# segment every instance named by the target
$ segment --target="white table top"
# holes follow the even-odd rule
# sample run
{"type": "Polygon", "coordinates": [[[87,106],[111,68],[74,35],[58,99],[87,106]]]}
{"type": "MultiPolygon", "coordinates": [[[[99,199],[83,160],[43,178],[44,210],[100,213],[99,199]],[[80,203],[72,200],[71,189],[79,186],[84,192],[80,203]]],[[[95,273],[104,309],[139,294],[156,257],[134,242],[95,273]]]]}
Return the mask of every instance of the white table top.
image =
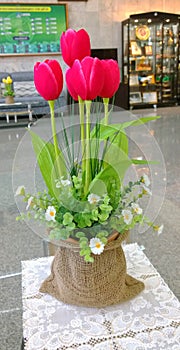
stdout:
{"type": "Polygon", "coordinates": [[[42,281],[50,274],[50,267],[53,257],[40,258],[36,260],[22,261],[23,312],[23,333],[25,340],[25,350],[79,350],[180,350],[180,303],[166,284],[140,248],[137,244],[129,244],[124,246],[124,251],[126,256],[128,273],[141,280],[145,283],[145,289],[136,297],[130,301],[104,308],[91,308],[79,307],[65,304],[59,301],[47,294],[41,294],[38,290],[42,281]]]}
{"type": "Polygon", "coordinates": [[[8,107],[10,105],[11,106],[15,106],[22,105],[22,103],[20,102],[15,102],[10,104],[9,102],[8,104],[4,103],[0,103],[0,107],[4,107],[2,106],[8,107]]]}

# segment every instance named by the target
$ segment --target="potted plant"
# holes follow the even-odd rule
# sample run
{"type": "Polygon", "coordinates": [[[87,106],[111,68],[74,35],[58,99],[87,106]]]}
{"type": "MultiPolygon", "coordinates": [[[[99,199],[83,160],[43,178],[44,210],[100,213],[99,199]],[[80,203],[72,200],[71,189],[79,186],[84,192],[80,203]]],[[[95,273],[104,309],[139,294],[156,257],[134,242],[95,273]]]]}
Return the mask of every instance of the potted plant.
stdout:
{"type": "Polygon", "coordinates": [[[14,103],[14,98],[15,94],[13,88],[13,81],[11,77],[9,76],[6,77],[8,78],[3,78],[2,81],[4,84],[4,89],[5,103],[10,104],[14,103]]]}
{"type": "MultiPolygon", "coordinates": [[[[61,36],[62,57],[69,67],[66,72],[66,82],[68,90],[74,100],[79,102],[79,116],[78,141],[75,135],[74,126],[67,128],[63,127],[61,135],[57,135],[54,105],[63,88],[63,74],[60,64],[55,60],[46,60],[42,62],[37,62],[34,67],[34,80],[36,88],[40,95],[49,102],[51,116],[52,134],[52,142],[47,142],[30,130],[32,142],[37,159],[47,190],[34,194],[27,193],[23,186],[18,187],[16,194],[23,196],[26,203],[27,215],[22,212],[18,219],[28,217],[47,224],[48,234],[47,240],[58,246],[53,262],[51,274],[41,285],[40,291],[49,293],[67,303],[90,306],[105,306],[132,298],[144,288],[144,284],[131,276],[127,275],[125,257],[121,245],[122,241],[126,239],[129,232],[135,225],[146,223],[159,233],[163,230],[163,225],[157,226],[144,216],[140,203],[141,196],[152,194],[149,189],[150,181],[146,174],[126,185],[123,182],[126,171],[133,164],[148,164],[145,160],[130,159],[128,153],[128,138],[126,132],[127,128],[140,125],[159,117],[148,117],[116,124],[110,122],[113,111],[109,104],[109,100],[117,91],[120,81],[120,74],[118,63],[113,60],[102,60],[90,57],[90,39],[88,33],[83,29],[76,31],[69,29],[61,36]],[[94,102],[97,98],[101,98],[103,103],[94,102]],[[75,146],[78,142],[77,153],[75,146]]],[[[62,126],[64,121],[61,115],[62,126]]]]}

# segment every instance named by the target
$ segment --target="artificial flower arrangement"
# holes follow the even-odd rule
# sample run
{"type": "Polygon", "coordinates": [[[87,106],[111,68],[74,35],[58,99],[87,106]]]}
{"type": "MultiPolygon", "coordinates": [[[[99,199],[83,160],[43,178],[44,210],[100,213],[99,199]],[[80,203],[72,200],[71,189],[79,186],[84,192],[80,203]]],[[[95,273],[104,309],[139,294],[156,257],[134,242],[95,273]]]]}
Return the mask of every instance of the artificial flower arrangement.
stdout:
{"type": "Polygon", "coordinates": [[[11,77],[9,76],[6,77],[8,78],[3,78],[2,81],[4,85],[4,96],[15,96],[15,94],[13,88],[13,81],[11,77]]]}
{"type": "Polygon", "coordinates": [[[86,262],[94,262],[94,255],[100,255],[108,242],[109,235],[113,232],[120,234],[131,229],[137,224],[142,224],[146,223],[160,234],[164,225],[157,226],[144,216],[140,203],[141,196],[151,195],[149,178],[146,174],[125,186],[123,180],[127,169],[133,164],[148,164],[146,160],[129,159],[128,152],[128,138],[126,132],[127,128],[140,125],[159,117],[147,117],[116,124],[110,123],[110,116],[112,112],[109,102],[116,92],[120,83],[120,71],[117,61],[111,59],[103,60],[91,57],[90,37],[84,29],[77,31],[69,29],[61,35],[60,41],[63,59],[69,67],[66,72],[66,82],[68,90],[73,99],[79,103],[79,120],[80,150],[77,156],[71,146],[74,135],[73,126],[68,134],[66,129],[63,130],[63,138],[65,142],[65,148],[61,147],[61,141],[58,137],[56,130],[55,115],[55,102],[58,98],[63,88],[63,73],[58,60],[46,60],[42,62],[37,62],[34,67],[34,81],[37,90],[42,97],[49,102],[51,116],[52,134],[53,142],[46,142],[30,130],[33,146],[42,175],[47,188],[43,193],[32,194],[26,193],[24,186],[19,187],[16,194],[23,196],[26,203],[27,214],[22,213],[18,219],[28,217],[47,224],[48,230],[48,239],[57,244],[61,240],[74,240],[79,243],[81,256],[83,256],[86,262]],[[91,117],[93,103],[101,98],[103,109],[103,118],[96,114],[96,119],[93,123],[91,117]]]}

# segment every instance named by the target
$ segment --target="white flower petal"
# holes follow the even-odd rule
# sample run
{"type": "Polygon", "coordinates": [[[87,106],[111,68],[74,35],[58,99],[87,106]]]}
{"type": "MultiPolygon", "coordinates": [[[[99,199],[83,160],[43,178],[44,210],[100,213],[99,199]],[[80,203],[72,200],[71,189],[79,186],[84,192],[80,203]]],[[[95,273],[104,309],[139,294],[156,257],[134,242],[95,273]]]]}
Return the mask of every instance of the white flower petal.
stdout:
{"type": "Polygon", "coordinates": [[[159,236],[163,231],[164,227],[163,223],[158,229],[157,233],[158,233],[159,236]]]}
{"type": "Polygon", "coordinates": [[[136,203],[132,203],[131,206],[132,207],[134,212],[139,215],[142,214],[142,210],[143,211],[141,207],[140,209],[140,206],[136,203]]]}
{"type": "Polygon", "coordinates": [[[31,196],[28,200],[26,208],[27,211],[31,205],[32,199],[33,201],[33,196],[31,196]]]}
{"type": "Polygon", "coordinates": [[[152,195],[152,193],[149,188],[144,185],[142,185],[143,189],[143,191],[146,193],[144,194],[152,195]]]}
{"type": "Polygon", "coordinates": [[[48,206],[48,207],[45,213],[45,217],[47,221],[55,221],[56,210],[55,209],[53,206],[48,206]]]}
{"type": "Polygon", "coordinates": [[[102,253],[104,249],[104,245],[99,238],[92,238],[90,241],[90,242],[89,246],[93,254],[98,254],[98,255],[102,253]]]}
{"type": "MultiPolygon", "coordinates": [[[[65,180],[61,180],[61,183],[64,187],[67,186],[71,185],[71,182],[67,179],[65,180]]],[[[57,186],[56,185],[56,187],[57,187],[57,186]]]]}
{"type": "Polygon", "coordinates": [[[97,204],[100,200],[101,199],[100,196],[99,196],[95,194],[91,193],[92,194],[88,195],[88,200],[90,204],[97,204]]]}
{"type": "Polygon", "coordinates": [[[23,186],[19,186],[16,191],[15,196],[22,195],[26,194],[25,193],[25,187],[23,186]]]}
{"type": "Polygon", "coordinates": [[[123,210],[122,209],[122,213],[124,220],[124,222],[128,225],[132,222],[133,216],[130,210],[125,210],[127,209],[123,210]]]}
{"type": "Polygon", "coordinates": [[[146,187],[147,185],[147,188],[150,184],[150,180],[149,177],[145,174],[143,174],[143,180],[142,180],[146,187]]]}

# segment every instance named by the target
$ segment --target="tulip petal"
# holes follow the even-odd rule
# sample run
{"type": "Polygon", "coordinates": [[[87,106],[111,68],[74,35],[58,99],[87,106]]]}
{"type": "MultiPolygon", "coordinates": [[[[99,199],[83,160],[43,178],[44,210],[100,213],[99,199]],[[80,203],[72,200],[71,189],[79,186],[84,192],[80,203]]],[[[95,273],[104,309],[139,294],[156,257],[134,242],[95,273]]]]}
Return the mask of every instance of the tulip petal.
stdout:
{"type": "Polygon", "coordinates": [[[72,97],[76,100],[78,99],[78,95],[79,96],[84,100],[86,100],[87,94],[87,86],[86,82],[81,65],[80,61],[79,60],[75,60],[73,66],[67,70],[66,75],[66,81],[68,89],[72,97]]]}
{"type": "Polygon", "coordinates": [[[66,72],[66,82],[68,90],[70,94],[75,101],[78,101],[78,95],[75,89],[75,87],[73,83],[73,79],[71,78],[72,74],[71,69],[73,68],[69,68],[66,72]]]}
{"type": "Polygon", "coordinates": [[[54,74],[55,77],[58,84],[58,96],[59,96],[62,90],[63,86],[63,73],[60,65],[58,61],[56,60],[48,60],[48,64],[54,74]]]}
{"type": "Polygon", "coordinates": [[[62,34],[60,39],[60,43],[62,54],[63,60],[64,58],[65,63],[71,67],[76,59],[82,60],[85,56],[89,56],[91,51],[90,46],[90,39],[88,34],[84,29],[80,29],[80,30],[76,32],[75,30],[69,29],[67,31],[62,34]]]}
{"type": "Polygon", "coordinates": [[[107,60],[103,60],[101,61],[103,66],[104,72],[104,82],[103,87],[101,91],[100,96],[104,98],[110,98],[114,95],[117,90],[119,86],[120,80],[120,72],[119,67],[117,61],[113,60],[114,59],[111,59],[107,60]]]}
{"type": "Polygon", "coordinates": [[[74,40],[76,36],[76,31],[70,28],[65,32],[64,33],[64,37],[67,43],[67,45],[71,45],[74,40]]]}
{"type": "Polygon", "coordinates": [[[86,57],[81,62],[84,74],[87,84],[87,94],[86,99],[88,100],[92,100],[96,98],[100,93],[101,90],[103,86],[104,80],[104,72],[101,62],[98,58],[86,57]]]}
{"type": "Polygon", "coordinates": [[[58,98],[62,90],[63,84],[63,77],[61,68],[59,64],[56,60],[47,60],[43,62],[42,63],[38,62],[35,64],[34,69],[34,80],[35,86],[40,95],[46,100],[54,100],[58,98]]]}
{"type": "Polygon", "coordinates": [[[82,30],[77,31],[76,36],[73,42],[72,43],[72,56],[73,60],[78,59],[81,61],[84,57],[89,56],[90,56],[91,52],[90,45],[90,39],[88,34],[84,29],[80,29],[82,30]]]}
{"type": "Polygon", "coordinates": [[[77,100],[79,95],[83,100],[92,100],[96,98],[100,93],[102,89],[104,81],[104,70],[100,60],[98,58],[94,58],[87,56],[80,62],[79,60],[75,60],[73,66],[67,70],[66,75],[66,81],[68,89],[72,97],[77,100]]]}
{"type": "Polygon", "coordinates": [[[71,57],[72,55],[72,44],[75,38],[76,34],[75,30],[69,29],[67,31],[62,33],[60,40],[60,44],[62,53],[63,61],[64,59],[65,63],[71,67],[74,61],[75,60],[71,57]]]}

